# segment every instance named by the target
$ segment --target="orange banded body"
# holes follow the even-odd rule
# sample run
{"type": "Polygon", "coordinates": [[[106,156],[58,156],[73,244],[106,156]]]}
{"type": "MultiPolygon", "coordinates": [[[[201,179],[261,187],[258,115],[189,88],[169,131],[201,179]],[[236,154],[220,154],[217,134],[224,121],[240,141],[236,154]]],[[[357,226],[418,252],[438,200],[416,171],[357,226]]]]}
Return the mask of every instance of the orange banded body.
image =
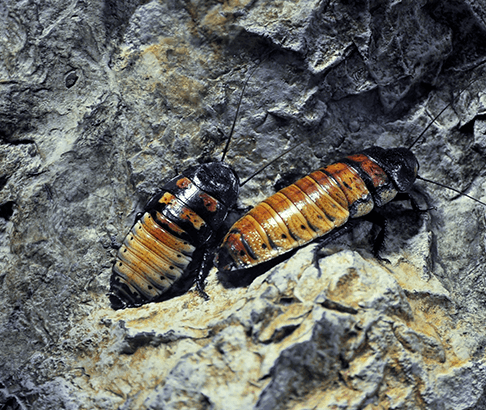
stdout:
{"type": "Polygon", "coordinates": [[[392,200],[400,192],[407,192],[412,186],[418,171],[418,163],[412,152],[404,147],[386,150],[378,147],[372,147],[359,154],[349,156],[334,164],[318,169],[263,201],[235,223],[225,237],[219,250],[216,263],[220,270],[239,270],[249,268],[277,257],[327,234],[334,229],[343,225],[351,218],[358,218],[371,212],[375,206],[381,207],[392,200]]]}
{"type": "Polygon", "coordinates": [[[189,273],[199,269],[205,252],[212,252],[216,243],[216,233],[226,218],[228,211],[236,202],[239,189],[239,181],[237,175],[226,163],[214,162],[190,168],[163,186],[161,192],[153,197],[146,206],[142,215],[135,223],[119,250],[113,269],[110,299],[114,308],[136,306],[157,300],[178,281],[189,273]]]}

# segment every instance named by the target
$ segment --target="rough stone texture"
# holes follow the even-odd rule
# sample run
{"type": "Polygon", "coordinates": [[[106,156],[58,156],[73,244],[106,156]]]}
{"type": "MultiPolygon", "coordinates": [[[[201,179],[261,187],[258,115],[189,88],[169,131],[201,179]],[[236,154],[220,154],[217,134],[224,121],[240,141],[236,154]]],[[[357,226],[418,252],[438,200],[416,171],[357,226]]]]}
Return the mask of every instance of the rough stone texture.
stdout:
{"type": "Polygon", "coordinates": [[[413,148],[421,164],[420,174],[486,201],[485,161],[486,3],[472,0],[363,2],[299,0],[207,2],[86,0],[4,1],[0,6],[0,409],[71,409],[286,409],[486,409],[486,345],[485,206],[443,188],[418,182],[414,191],[422,207],[432,206],[436,209],[418,216],[404,203],[392,204],[382,211],[391,219],[384,264],[371,257],[367,222],[320,250],[317,264],[313,264],[315,245],[308,246],[244,287],[229,287],[213,269],[206,283],[211,300],[205,303],[194,291],[168,301],[115,312],[110,308],[106,294],[116,250],[145,201],[167,180],[197,161],[219,158],[234,117],[241,89],[253,68],[258,67],[247,85],[227,160],[243,179],[289,147],[303,143],[244,186],[240,198],[242,206],[253,205],[272,193],[274,183],[287,173],[303,173],[374,144],[385,147],[408,146],[444,107],[448,107],[413,148]]]}

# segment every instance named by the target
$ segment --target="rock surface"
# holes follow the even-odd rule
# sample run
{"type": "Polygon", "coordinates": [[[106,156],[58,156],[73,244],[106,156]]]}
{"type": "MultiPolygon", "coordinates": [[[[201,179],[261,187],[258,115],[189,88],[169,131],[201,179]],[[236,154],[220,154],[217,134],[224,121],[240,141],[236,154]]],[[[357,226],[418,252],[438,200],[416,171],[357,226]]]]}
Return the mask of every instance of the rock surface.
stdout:
{"type": "Polygon", "coordinates": [[[117,248],[147,199],[166,181],[197,162],[219,158],[233,121],[242,88],[249,77],[227,158],[242,180],[293,145],[303,144],[271,165],[242,188],[240,205],[251,206],[273,193],[273,184],[290,173],[304,173],[370,146],[410,146],[424,129],[426,134],[412,147],[421,164],[420,174],[485,201],[486,5],[472,0],[359,2],[298,0],[208,2],[84,0],[25,1],[0,3],[0,405],[1,409],[230,409],[486,409],[486,330],[485,206],[444,188],[418,181],[413,192],[422,206],[435,208],[419,216],[405,203],[391,204],[382,211],[391,220],[383,263],[372,257],[367,221],[315,253],[315,244],[305,247],[246,286],[231,287],[212,269],[207,281],[208,302],[193,291],[164,302],[120,311],[111,310],[106,294],[117,248]]]}

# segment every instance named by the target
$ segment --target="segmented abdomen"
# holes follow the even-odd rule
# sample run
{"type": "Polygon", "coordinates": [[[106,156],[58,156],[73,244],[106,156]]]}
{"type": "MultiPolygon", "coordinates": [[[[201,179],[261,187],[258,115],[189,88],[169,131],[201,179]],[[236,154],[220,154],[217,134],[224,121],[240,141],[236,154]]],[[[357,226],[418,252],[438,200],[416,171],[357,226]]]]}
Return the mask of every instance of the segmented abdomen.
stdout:
{"type": "Polygon", "coordinates": [[[142,299],[149,300],[154,299],[171,287],[174,282],[181,278],[185,270],[191,261],[195,246],[175,235],[177,231],[184,236],[185,232],[179,228],[158,211],[156,215],[156,221],[148,211],[143,216],[133,227],[131,231],[126,237],[122,246],[119,250],[113,270],[119,277],[120,281],[126,285],[135,298],[139,295],[142,299]]]}
{"type": "Polygon", "coordinates": [[[346,158],[339,162],[315,171],[266,199],[235,223],[224,239],[219,252],[217,262],[219,268],[225,270],[236,270],[250,267],[274,258],[326,234],[345,223],[348,219],[362,216],[370,212],[375,204],[381,206],[392,199],[397,193],[386,173],[375,161],[363,154],[357,154],[346,158]]]}

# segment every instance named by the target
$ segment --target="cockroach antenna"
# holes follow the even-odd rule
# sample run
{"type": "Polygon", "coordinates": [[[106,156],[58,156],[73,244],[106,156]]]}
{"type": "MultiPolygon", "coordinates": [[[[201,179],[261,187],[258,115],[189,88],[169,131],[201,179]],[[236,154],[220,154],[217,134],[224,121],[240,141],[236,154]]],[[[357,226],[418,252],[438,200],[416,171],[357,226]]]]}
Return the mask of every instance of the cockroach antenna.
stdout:
{"type": "Polygon", "coordinates": [[[483,202],[467,194],[449,186],[440,183],[435,181],[424,178],[418,175],[417,174],[417,179],[445,188],[455,192],[462,196],[464,196],[470,199],[483,205],[484,206],[486,206],[486,203],[483,202]]]}
{"type": "Polygon", "coordinates": [[[303,144],[303,142],[300,142],[287,150],[272,160],[261,168],[255,172],[249,177],[245,179],[241,184],[240,182],[240,187],[244,185],[250,180],[254,177],[259,174],[269,166],[299,146],[303,144]]]}
{"type": "MultiPolygon", "coordinates": [[[[416,143],[420,140],[427,131],[446,110],[452,105],[453,99],[436,115],[435,115],[429,123],[420,134],[419,134],[408,148],[410,150],[414,147],[416,143]]],[[[456,189],[441,183],[421,177],[420,175],[417,175],[417,179],[448,189],[457,193],[462,196],[468,197],[468,198],[485,206],[486,204],[479,200],[456,189]]],[[[460,95],[466,90],[475,82],[481,77],[476,77],[467,83],[467,85],[461,89],[458,95],[460,95]]],[[[473,68],[476,68],[486,63],[484,61],[473,68]]]]}
{"type": "MultiPolygon", "coordinates": [[[[432,118],[432,120],[416,138],[408,148],[410,150],[414,147],[417,142],[421,139],[426,132],[435,122],[452,104],[450,101],[436,116],[432,118]]],[[[463,90],[462,89],[461,94],[463,90]]]]}
{"type": "MultiPolygon", "coordinates": [[[[427,131],[436,121],[448,108],[452,106],[453,99],[451,99],[451,103],[450,101],[437,115],[435,115],[429,123],[420,134],[419,134],[408,148],[410,150],[414,147],[416,143],[420,140],[427,131]]],[[[464,91],[470,88],[472,84],[481,78],[481,77],[478,76],[467,83],[466,86],[461,89],[458,95],[460,96],[464,91]]],[[[486,63],[486,61],[483,61],[474,67],[474,69],[477,68],[486,63]]]]}
{"type": "Polygon", "coordinates": [[[252,77],[263,62],[268,59],[271,53],[270,53],[261,60],[261,61],[257,63],[246,80],[243,86],[239,99],[235,115],[230,132],[230,133],[225,146],[223,152],[221,159],[221,162],[224,162],[234,131],[239,113],[241,104],[247,85],[252,77]]]}

